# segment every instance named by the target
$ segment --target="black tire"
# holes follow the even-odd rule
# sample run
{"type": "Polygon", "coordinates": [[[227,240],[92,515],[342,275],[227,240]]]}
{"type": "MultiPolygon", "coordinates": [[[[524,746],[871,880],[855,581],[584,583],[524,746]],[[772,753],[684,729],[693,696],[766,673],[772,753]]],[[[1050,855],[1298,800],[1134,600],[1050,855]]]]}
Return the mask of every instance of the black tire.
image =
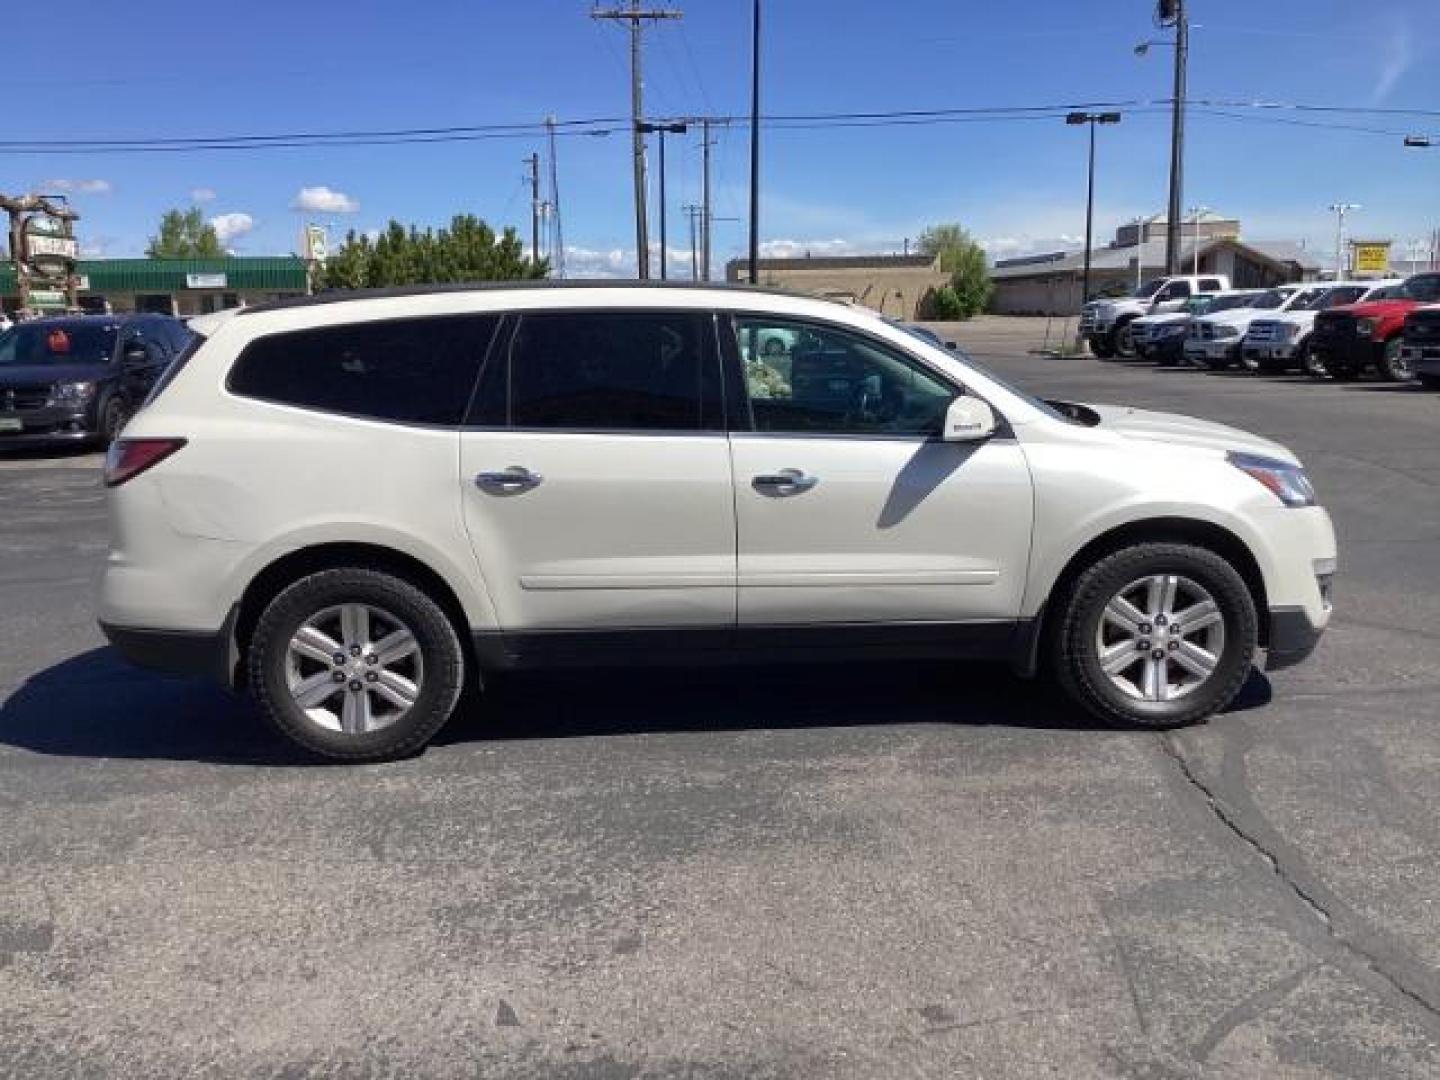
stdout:
{"type": "MultiPolygon", "coordinates": [[[[298,580],[279,593],[262,612],[251,638],[247,657],[249,687],[265,715],[282,735],[313,754],[336,761],[357,762],[390,760],[416,753],[440,730],[456,708],[464,683],[464,654],[454,626],[441,607],[422,590],[401,578],[359,566],[320,571],[298,580]],[[321,724],[294,700],[287,680],[291,639],[315,615],[343,604],[362,604],[399,622],[412,633],[418,647],[417,662],[423,666],[414,703],[384,727],[360,733],[349,733],[321,724]]],[[[336,694],[342,702],[353,683],[339,682],[336,694]]],[[[361,691],[368,700],[372,691],[361,691]]]]}
{"type": "Polygon", "coordinates": [[[1360,368],[1354,364],[1343,362],[1327,362],[1326,367],[1327,374],[1336,381],[1347,382],[1358,380],[1361,374],[1360,368]]]}
{"type": "MultiPolygon", "coordinates": [[[[1254,601],[1244,581],[1227,560],[1207,549],[1176,543],[1144,543],[1109,554],[1082,572],[1065,593],[1057,598],[1056,619],[1049,635],[1049,663],[1060,686],[1073,700],[1103,722],[1116,726],[1161,729],[1196,723],[1229,705],[1249,676],[1258,641],[1258,620],[1254,601]],[[1224,640],[1214,672],[1186,693],[1168,700],[1144,700],[1121,689],[1100,667],[1098,639],[1105,607],[1129,585],[1151,575],[1176,575],[1200,585],[1213,599],[1223,620],[1224,640]]],[[[1173,661],[1167,659],[1159,670],[1170,671],[1173,661]]],[[[1136,654],[1142,662],[1145,658],[1143,650],[1136,654]]]]}
{"type": "Polygon", "coordinates": [[[1108,337],[1098,337],[1089,339],[1089,344],[1091,351],[1096,358],[1106,360],[1113,358],[1115,354],[1112,340],[1108,337]]]}
{"type": "Polygon", "coordinates": [[[1435,391],[1440,391],[1440,375],[1422,374],[1418,374],[1417,379],[1423,389],[1435,391]]]}
{"type": "Polygon", "coordinates": [[[1407,382],[1412,380],[1413,372],[1408,361],[1402,356],[1403,343],[1401,338],[1396,337],[1385,343],[1382,356],[1377,365],[1380,375],[1391,382],[1407,382]]]}
{"type": "Polygon", "coordinates": [[[1118,357],[1126,359],[1133,358],[1136,354],[1136,349],[1133,338],[1133,333],[1129,320],[1116,328],[1112,336],[1114,352],[1118,357]]]}
{"type": "Polygon", "coordinates": [[[107,448],[118,438],[129,418],[129,411],[122,400],[116,396],[111,396],[102,405],[99,412],[97,424],[97,436],[102,446],[107,448]]]}

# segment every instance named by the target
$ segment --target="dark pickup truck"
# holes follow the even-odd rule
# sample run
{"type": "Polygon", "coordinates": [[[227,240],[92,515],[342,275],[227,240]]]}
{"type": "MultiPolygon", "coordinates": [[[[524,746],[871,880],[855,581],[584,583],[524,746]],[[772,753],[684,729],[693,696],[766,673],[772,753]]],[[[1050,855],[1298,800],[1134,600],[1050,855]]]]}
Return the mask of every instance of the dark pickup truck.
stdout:
{"type": "Polygon", "coordinates": [[[1415,308],[1406,317],[1403,333],[1402,356],[1417,379],[1428,389],[1440,390],[1440,304],[1415,308]]]}
{"type": "Polygon", "coordinates": [[[1312,352],[1316,358],[1315,374],[1322,372],[1338,380],[1353,380],[1371,367],[1391,381],[1407,381],[1413,374],[1402,340],[1407,316],[1422,305],[1440,303],[1440,273],[1415,274],[1399,286],[1394,296],[1331,309],[1317,314],[1311,341],[1312,352]]]}

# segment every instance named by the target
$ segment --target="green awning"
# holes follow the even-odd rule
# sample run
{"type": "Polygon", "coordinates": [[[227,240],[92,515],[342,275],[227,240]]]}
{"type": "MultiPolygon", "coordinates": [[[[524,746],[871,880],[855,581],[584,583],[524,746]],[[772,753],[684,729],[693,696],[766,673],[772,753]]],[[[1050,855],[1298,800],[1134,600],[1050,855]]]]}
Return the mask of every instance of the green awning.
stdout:
{"type": "MultiPolygon", "coordinates": [[[[198,284],[204,281],[216,281],[216,275],[224,275],[224,289],[229,291],[250,290],[303,291],[306,286],[306,265],[296,256],[259,256],[213,259],[150,259],[146,258],[79,260],[76,273],[89,278],[88,293],[178,293],[194,287],[222,287],[198,284]]],[[[13,265],[7,262],[0,265],[0,294],[13,294],[17,287],[13,265]]]]}

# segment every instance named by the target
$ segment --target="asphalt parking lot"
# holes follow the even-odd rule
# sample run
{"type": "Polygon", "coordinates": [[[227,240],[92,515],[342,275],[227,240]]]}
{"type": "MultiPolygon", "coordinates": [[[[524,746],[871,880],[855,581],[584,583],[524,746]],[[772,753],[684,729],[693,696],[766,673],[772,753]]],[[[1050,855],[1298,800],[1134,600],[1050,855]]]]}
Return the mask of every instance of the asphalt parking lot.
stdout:
{"type": "Polygon", "coordinates": [[[1003,669],[911,665],[512,678],[415,761],[350,769],[304,766],[237,700],[205,684],[130,670],[102,645],[91,608],[106,541],[96,458],[0,460],[0,1076],[674,1077],[1430,1078],[1440,1073],[1440,394],[1370,382],[1344,386],[1035,356],[1043,324],[991,318],[957,334],[1000,373],[1044,394],[1194,413],[1280,438],[1305,458],[1342,537],[1336,623],[1308,665],[1251,680],[1235,709],[1202,727],[1168,735],[1098,730],[1003,669]]]}

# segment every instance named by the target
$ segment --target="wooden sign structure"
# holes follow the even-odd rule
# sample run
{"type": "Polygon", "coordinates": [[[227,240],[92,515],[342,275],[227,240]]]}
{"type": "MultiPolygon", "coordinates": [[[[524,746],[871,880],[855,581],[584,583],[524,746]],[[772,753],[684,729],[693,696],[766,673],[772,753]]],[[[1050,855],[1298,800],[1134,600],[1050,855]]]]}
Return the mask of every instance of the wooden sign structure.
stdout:
{"type": "Polygon", "coordinates": [[[78,243],[74,235],[74,223],[81,216],[73,208],[40,195],[10,196],[0,195],[0,208],[9,214],[9,242],[11,257],[16,270],[20,311],[31,313],[48,310],[78,310],[76,263],[78,256],[78,243]]]}

